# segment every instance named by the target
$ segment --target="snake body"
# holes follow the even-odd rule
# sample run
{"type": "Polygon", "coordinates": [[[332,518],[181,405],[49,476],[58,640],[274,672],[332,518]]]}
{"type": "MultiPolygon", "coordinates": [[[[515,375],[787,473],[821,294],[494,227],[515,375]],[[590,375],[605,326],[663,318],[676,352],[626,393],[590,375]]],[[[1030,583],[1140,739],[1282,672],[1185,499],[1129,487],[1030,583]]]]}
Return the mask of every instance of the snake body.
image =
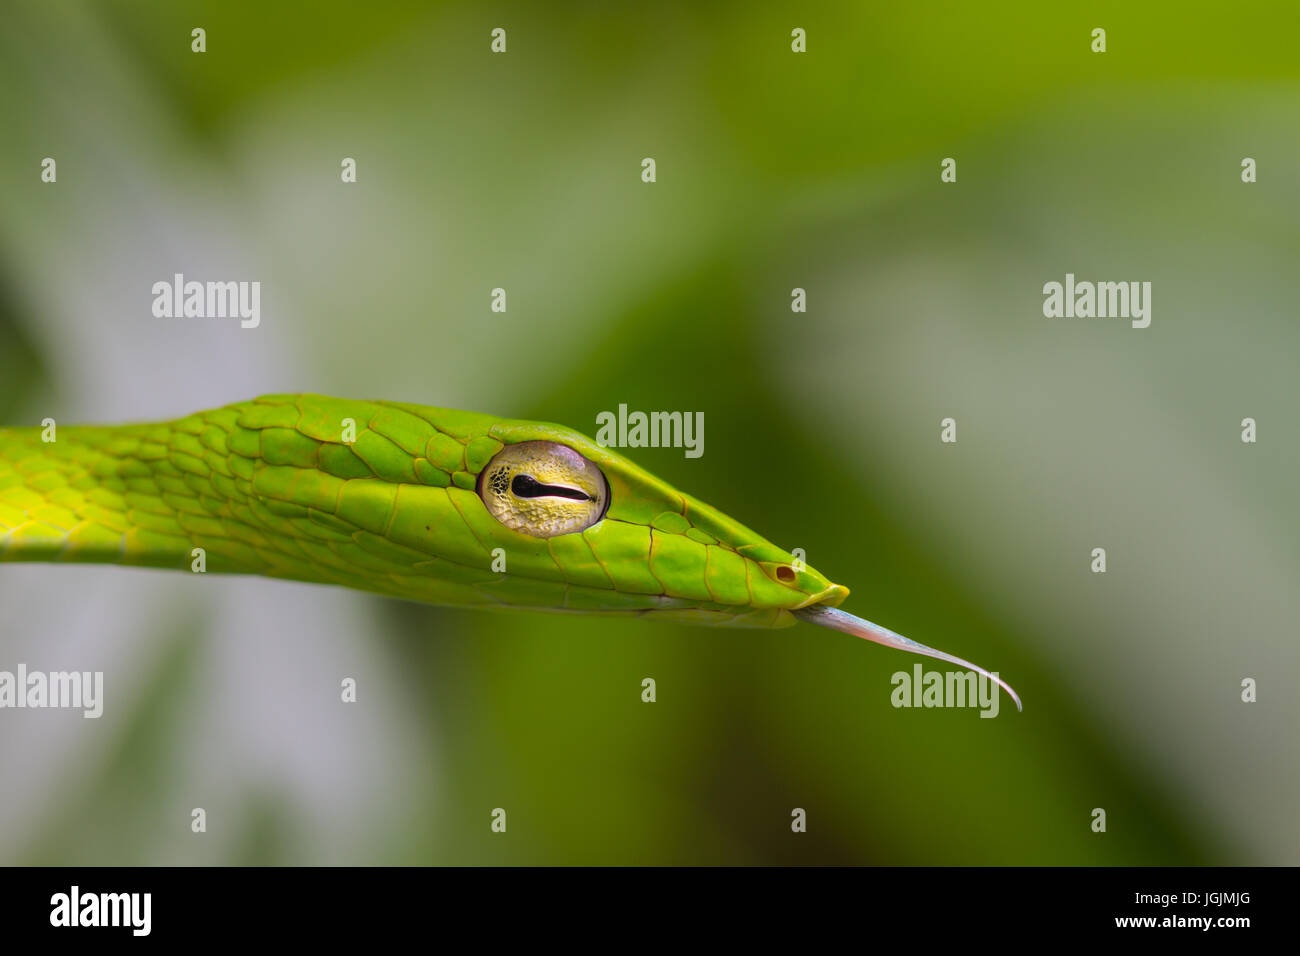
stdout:
{"type": "Polygon", "coordinates": [[[203,569],[343,585],[427,603],[609,613],[661,613],[714,623],[771,626],[794,623],[788,610],[823,601],[838,603],[848,592],[812,570],[791,571],[795,558],[715,509],[670,487],[623,457],[568,428],[440,408],[299,394],[266,396],[159,424],[56,427],[51,437],[40,428],[0,429],[0,561],[92,562],[193,570],[201,548],[203,569]],[[539,539],[507,528],[487,513],[475,488],[484,466],[507,444],[537,440],[562,442],[597,464],[610,484],[610,504],[603,520],[579,533],[539,539]]]}

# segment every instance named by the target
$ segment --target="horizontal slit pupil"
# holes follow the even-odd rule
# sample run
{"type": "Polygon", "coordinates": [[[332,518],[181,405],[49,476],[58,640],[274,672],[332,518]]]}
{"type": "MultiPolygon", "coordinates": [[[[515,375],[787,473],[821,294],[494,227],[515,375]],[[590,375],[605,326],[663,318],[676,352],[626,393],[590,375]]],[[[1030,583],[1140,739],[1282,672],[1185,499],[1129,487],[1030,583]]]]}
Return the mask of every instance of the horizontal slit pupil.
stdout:
{"type": "Polygon", "coordinates": [[[524,474],[519,474],[514,477],[511,483],[511,491],[515,496],[523,498],[533,498],[547,496],[553,496],[582,501],[590,500],[590,496],[579,490],[563,486],[550,485],[542,484],[531,476],[524,474]]]}

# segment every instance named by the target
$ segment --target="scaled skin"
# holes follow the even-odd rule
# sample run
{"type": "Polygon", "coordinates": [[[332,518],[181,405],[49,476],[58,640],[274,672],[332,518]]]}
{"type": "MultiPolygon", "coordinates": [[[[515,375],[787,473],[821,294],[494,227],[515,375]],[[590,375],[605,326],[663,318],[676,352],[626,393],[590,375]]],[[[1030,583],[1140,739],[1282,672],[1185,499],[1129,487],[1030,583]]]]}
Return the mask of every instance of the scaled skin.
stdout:
{"type": "Polygon", "coordinates": [[[192,570],[194,548],[204,549],[207,572],[247,573],[348,586],[427,603],[609,614],[651,614],[705,623],[768,627],[793,625],[791,610],[818,604],[838,606],[849,592],[812,569],[793,571],[794,557],[717,510],[672,488],[622,456],[565,427],[401,403],[354,401],[311,395],[272,395],[157,425],[58,426],[54,443],[41,442],[41,429],[0,429],[0,560],[112,563],[192,570]],[[543,539],[510,530],[489,514],[475,490],[478,474],[505,444],[550,440],[573,448],[599,467],[609,484],[610,504],[604,518],[584,531],[543,539]],[[491,571],[497,548],[504,550],[507,574],[491,571]],[[345,419],[355,421],[355,443],[343,443],[345,419]]]}

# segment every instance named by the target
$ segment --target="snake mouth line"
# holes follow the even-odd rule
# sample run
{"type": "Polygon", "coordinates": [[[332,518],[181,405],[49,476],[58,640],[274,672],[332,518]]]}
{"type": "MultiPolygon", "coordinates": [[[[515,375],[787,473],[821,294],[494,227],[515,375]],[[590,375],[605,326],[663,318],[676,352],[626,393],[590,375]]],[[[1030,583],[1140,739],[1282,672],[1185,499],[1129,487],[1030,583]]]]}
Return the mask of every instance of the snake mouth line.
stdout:
{"type": "Polygon", "coordinates": [[[830,608],[838,607],[850,595],[850,589],[842,585],[832,584],[821,591],[809,596],[807,599],[790,609],[794,611],[819,605],[830,608]]]}

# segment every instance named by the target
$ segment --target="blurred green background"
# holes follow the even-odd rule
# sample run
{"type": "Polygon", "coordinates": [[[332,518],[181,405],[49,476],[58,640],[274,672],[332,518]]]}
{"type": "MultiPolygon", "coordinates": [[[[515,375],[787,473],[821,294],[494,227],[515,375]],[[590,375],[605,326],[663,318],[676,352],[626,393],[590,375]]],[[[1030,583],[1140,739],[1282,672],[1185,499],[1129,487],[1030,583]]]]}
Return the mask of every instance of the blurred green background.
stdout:
{"type": "Polygon", "coordinates": [[[633,457],[854,589],[845,608],[1000,671],[1024,696],[1025,713],[893,709],[890,676],[919,660],[806,626],[770,632],[430,608],[313,586],[102,568],[0,568],[0,667],[105,669],[106,716],[10,711],[0,716],[0,863],[371,863],[1296,864],[1300,857],[1296,620],[1300,620],[1297,475],[1300,125],[1296,5],[1083,4],[482,4],[8,3],[0,36],[0,417],[7,423],[158,420],[268,392],[307,391],[408,401],[563,422],[591,434],[602,409],[703,411],[705,455],[644,448],[633,457]],[[172,275],[262,282],[262,327],[153,318],[151,284],[172,275]],[[1042,287],[1065,276],[1153,282],[1152,325],[1043,318],[1042,287]],[[339,704],[339,680],[358,679],[359,703],[339,704]],[[1240,443],[1240,419],[1259,421],[1259,444],[1240,443]],[[939,444],[943,417],[958,420],[958,444],[939,444]],[[1107,548],[1109,572],[1090,573],[1091,548],[1107,548]],[[1240,702],[1241,678],[1259,680],[1259,702],[1240,702]],[[507,29],[508,53],[489,53],[492,28],[507,29]],[[341,158],[357,159],[358,183],[340,183],[341,158]],[[808,289],[808,313],[790,313],[793,287],[808,289]],[[1244,156],[1258,160],[1258,184],[1239,181],[1244,156]],[[508,313],[489,311],[492,288],[508,290],[508,313]],[[57,159],[57,184],[39,182],[43,157],[57,159]],[[190,833],[192,807],[207,810],[208,832],[190,833]],[[807,810],[808,833],[791,833],[791,808],[807,810]],[[942,185],[938,164],[951,155],[959,181],[942,185]],[[808,53],[790,52],[792,28],[807,30],[808,53]],[[508,811],[507,834],[489,831],[494,807],[508,811]],[[657,159],[658,182],[640,182],[644,156],[657,159]],[[1108,29],[1106,54],[1088,49],[1096,26],[1108,29]],[[658,702],[641,703],[642,678],[656,678],[658,702]],[[194,26],[207,29],[207,53],[190,52],[194,26]],[[1107,810],[1107,833],[1090,830],[1095,807],[1107,810]]]}

